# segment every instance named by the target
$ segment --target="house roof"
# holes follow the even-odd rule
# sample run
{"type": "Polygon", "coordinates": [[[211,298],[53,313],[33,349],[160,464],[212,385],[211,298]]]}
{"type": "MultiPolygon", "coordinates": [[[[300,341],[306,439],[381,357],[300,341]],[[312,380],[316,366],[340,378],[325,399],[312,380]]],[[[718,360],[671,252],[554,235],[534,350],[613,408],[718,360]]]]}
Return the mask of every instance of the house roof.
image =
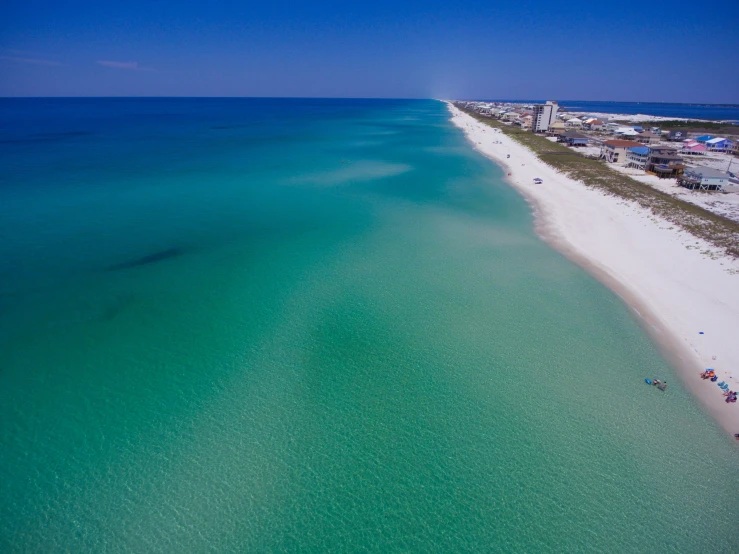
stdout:
{"type": "Polygon", "coordinates": [[[658,135],[653,133],[649,131],[645,131],[639,134],[642,137],[658,138],[658,135]]]}
{"type": "Polygon", "coordinates": [[[713,136],[709,135],[704,135],[696,138],[697,141],[705,142],[714,138],[713,136]]]}
{"type": "Polygon", "coordinates": [[[727,139],[718,137],[706,141],[707,144],[717,144],[722,142],[727,141],[727,139]]]}
{"type": "Polygon", "coordinates": [[[658,153],[653,153],[650,157],[655,159],[664,160],[678,160],[682,161],[681,157],[675,154],[671,153],[666,154],[658,153]]]}
{"type": "Polygon", "coordinates": [[[605,142],[603,144],[617,148],[623,148],[638,147],[643,146],[639,143],[634,141],[616,139],[614,140],[603,141],[605,142]]]}
{"type": "Polygon", "coordinates": [[[707,178],[723,178],[728,179],[729,175],[722,171],[707,167],[697,167],[693,168],[687,168],[685,171],[686,174],[689,173],[696,177],[707,178]]]}
{"type": "Polygon", "coordinates": [[[641,155],[645,155],[649,154],[650,150],[648,147],[642,146],[640,147],[633,147],[629,148],[629,150],[636,153],[641,155]]]}

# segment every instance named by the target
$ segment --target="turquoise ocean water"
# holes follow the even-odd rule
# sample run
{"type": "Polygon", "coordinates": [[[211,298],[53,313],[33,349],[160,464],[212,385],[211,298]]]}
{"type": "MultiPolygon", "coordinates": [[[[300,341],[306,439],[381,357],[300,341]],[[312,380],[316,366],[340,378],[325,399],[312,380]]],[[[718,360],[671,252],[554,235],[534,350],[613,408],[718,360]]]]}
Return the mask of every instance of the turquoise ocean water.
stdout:
{"type": "Polygon", "coordinates": [[[91,99],[87,100],[0,100],[0,550],[7,552],[220,552],[327,551],[652,552],[735,552],[739,543],[739,451],[692,399],[621,300],[535,237],[528,205],[502,181],[502,171],[471,149],[441,103],[432,101],[91,99]],[[643,384],[646,376],[669,380],[665,394],[643,384]]]}

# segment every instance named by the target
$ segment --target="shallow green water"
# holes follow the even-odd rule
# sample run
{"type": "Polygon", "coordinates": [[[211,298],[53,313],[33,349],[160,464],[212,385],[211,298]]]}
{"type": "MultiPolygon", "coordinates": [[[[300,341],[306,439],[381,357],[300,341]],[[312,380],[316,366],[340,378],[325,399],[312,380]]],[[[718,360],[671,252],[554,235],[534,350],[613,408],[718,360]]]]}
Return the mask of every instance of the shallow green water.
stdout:
{"type": "Polygon", "coordinates": [[[269,551],[732,552],[739,542],[739,452],[689,396],[630,312],[617,297],[535,237],[528,205],[501,181],[501,171],[470,149],[440,103],[403,101],[111,100],[35,106],[0,104],[18,120],[11,142],[0,145],[8,170],[0,182],[0,256],[0,434],[0,547],[5,551],[269,551]],[[665,395],[643,383],[655,374],[671,382],[665,395]]]}

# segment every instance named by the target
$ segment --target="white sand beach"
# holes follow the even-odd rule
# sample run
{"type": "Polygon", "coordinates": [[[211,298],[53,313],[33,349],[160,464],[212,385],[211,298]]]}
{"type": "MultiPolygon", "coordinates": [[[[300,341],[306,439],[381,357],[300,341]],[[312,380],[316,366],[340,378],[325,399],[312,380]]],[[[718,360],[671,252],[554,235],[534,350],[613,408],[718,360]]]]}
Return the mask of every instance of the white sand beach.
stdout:
{"type": "Polygon", "coordinates": [[[739,262],[724,255],[711,245],[677,228],[640,207],[623,199],[606,195],[560,173],[540,160],[534,153],[497,130],[481,123],[447,102],[454,124],[463,130],[474,147],[503,166],[509,182],[525,196],[535,209],[537,232],[557,249],[584,267],[622,297],[640,316],[667,356],[676,365],[685,384],[701,401],[711,415],[731,434],[739,433],[739,403],[727,404],[720,388],[714,383],[698,378],[705,368],[714,368],[720,380],[727,382],[733,391],[739,388],[739,262]],[[542,184],[534,184],[534,178],[542,178],[542,184]]]}

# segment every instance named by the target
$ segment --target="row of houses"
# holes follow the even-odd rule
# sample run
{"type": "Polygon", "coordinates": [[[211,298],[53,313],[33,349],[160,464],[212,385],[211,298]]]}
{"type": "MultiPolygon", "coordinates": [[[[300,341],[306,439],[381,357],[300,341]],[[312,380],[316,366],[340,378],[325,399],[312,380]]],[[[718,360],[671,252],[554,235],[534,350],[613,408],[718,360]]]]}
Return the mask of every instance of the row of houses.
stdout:
{"type": "Polygon", "coordinates": [[[691,139],[687,131],[681,130],[670,130],[665,137],[667,141],[677,142],[681,142],[685,144],[690,143],[692,146],[699,145],[703,147],[699,151],[726,152],[730,152],[739,155],[739,141],[729,139],[722,137],[715,137],[711,135],[702,135],[691,139]]]}
{"type": "Polygon", "coordinates": [[[645,171],[661,178],[676,178],[679,184],[688,188],[702,190],[720,190],[730,179],[731,175],[709,168],[686,168],[683,156],[692,156],[712,152],[732,152],[739,155],[739,142],[720,137],[704,135],[689,139],[686,132],[676,130],[665,132],[658,127],[628,126],[590,116],[573,117],[569,114],[559,112],[557,102],[549,101],[543,104],[521,105],[494,103],[467,103],[466,107],[474,109],[483,116],[494,117],[537,133],[545,132],[567,146],[584,147],[591,143],[600,144],[600,158],[606,162],[645,171]],[[682,143],[679,148],[658,144],[665,139],[682,143]],[[582,131],[596,131],[596,135],[586,136],[582,131]],[[603,140],[603,134],[613,137],[603,140]]]}
{"type": "Polygon", "coordinates": [[[558,110],[558,105],[556,102],[548,101],[544,104],[524,105],[524,106],[505,103],[475,103],[471,102],[463,103],[465,107],[475,109],[481,116],[494,117],[519,126],[523,129],[530,130],[536,132],[545,132],[551,123],[555,120],[558,110]]]}
{"type": "Polygon", "coordinates": [[[695,142],[704,145],[708,151],[721,152],[731,151],[736,142],[722,137],[714,137],[710,135],[704,135],[694,138],[695,142]]]}
{"type": "MultiPolygon", "coordinates": [[[[662,131],[660,127],[653,126],[648,128],[640,125],[629,126],[614,122],[610,122],[606,119],[587,116],[574,117],[568,113],[560,111],[557,101],[547,101],[543,104],[521,105],[506,103],[499,103],[464,102],[465,107],[474,109],[483,116],[494,117],[537,133],[546,133],[556,135],[568,130],[585,130],[608,134],[616,139],[631,140],[648,146],[664,139],[669,141],[682,142],[689,139],[688,133],[683,130],[662,131]]],[[[731,152],[739,155],[739,142],[722,137],[715,137],[711,135],[703,135],[692,139],[704,148],[697,148],[693,145],[686,147],[686,153],[711,152],[731,152]]]]}
{"type": "MultiPolygon", "coordinates": [[[[609,133],[617,139],[621,139],[635,141],[647,145],[659,142],[660,136],[650,131],[637,132],[632,128],[618,128],[615,132],[609,133]]],[[[568,129],[573,130],[573,127],[566,124],[558,123],[554,123],[550,127],[547,133],[554,136],[558,136],[563,133],[568,129]]],[[[593,127],[588,127],[587,124],[581,128],[593,130],[593,127]]]]}
{"type": "Polygon", "coordinates": [[[678,153],[676,148],[660,146],[647,146],[639,142],[620,139],[605,140],[601,145],[600,158],[607,162],[641,170],[652,173],[661,178],[673,178],[682,175],[685,169],[684,160],[678,153]]]}
{"type": "Polygon", "coordinates": [[[651,173],[661,178],[676,178],[678,184],[692,190],[721,191],[730,181],[731,175],[716,169],[705,167],[686,167],[683,159],[676,148],[668,146],[648,146],[632,141],[615,139],[602,142],[601,158],[607,162],[617,164],[651,173]]]}

